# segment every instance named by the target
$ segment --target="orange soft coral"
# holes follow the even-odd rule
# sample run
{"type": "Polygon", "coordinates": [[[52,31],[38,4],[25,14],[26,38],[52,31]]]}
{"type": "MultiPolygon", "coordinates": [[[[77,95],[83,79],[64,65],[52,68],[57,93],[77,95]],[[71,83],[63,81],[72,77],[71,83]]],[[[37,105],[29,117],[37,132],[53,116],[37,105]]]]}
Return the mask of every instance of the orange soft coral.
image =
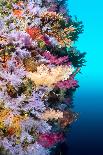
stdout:
{"type": "Polygon", "coordinates": [[[33,27],[31,28],[27,28],[26,31],[34,41],[35,38],[36,40],[40,40],[42,37],[42,35],[40,29],[37,27],[33,27]]]}
{"type": "Polygon", "coordinates": [[[15,9],[13,11],[13,15],[19,17],[21,17],[23,13],[23,10],[15,9]]]}

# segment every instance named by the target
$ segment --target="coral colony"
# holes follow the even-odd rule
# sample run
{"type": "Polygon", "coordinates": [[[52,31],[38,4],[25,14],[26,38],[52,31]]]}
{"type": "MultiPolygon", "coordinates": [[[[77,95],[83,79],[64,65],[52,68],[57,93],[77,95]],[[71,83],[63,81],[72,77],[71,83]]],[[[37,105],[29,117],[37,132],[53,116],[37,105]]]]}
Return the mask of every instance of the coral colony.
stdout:
{"type": "Polygon", "coordinates": [[[0,0],[0,150],[0,154],[15,155],[48,155],[52,154],[52,149],[59,143],[65,141],[64,133],[68,125],[72,123],[76,118],[75,113],[71,111],[71,105],[74,92],[78,86],[78,82],[74,79],[76,74],[79,72],[85,61],[84,59],[85,53],[81,53],[75,48],[73,43],[78,39],[78,35],[83,32],[83,26],[81,22],[69,16],[65,6],[66,2],[59,0],[27,0],[23,1],[15,0],[0,0]]]}

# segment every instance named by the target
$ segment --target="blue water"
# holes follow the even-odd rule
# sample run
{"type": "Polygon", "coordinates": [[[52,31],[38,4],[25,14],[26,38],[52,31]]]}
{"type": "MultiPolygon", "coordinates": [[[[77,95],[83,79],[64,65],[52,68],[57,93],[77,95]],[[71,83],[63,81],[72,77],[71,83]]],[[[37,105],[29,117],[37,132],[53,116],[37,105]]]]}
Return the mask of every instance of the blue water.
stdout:
{"type": "Polygon", "coordinates": [[[68,139],[70,147],[69,149],[70,155],[103,155],[103,0],[69,0],[68,4],[71,15],[77,15],[78,18],[83,21],[84,25],[84,32],[80,37],[80,38],[76,44],[78,48],[82,51],[86,51],[87,53],[86,59],[87,61],[86,65],[87,66],[82,69],[82,74],[80,74],[77,78],[79,81],[80,87],[75,94],[74,105],[75,106],[73,110],[79,112],[80,116],[78,120],[72,125],[72,128],[68,136],[68,139]]]}

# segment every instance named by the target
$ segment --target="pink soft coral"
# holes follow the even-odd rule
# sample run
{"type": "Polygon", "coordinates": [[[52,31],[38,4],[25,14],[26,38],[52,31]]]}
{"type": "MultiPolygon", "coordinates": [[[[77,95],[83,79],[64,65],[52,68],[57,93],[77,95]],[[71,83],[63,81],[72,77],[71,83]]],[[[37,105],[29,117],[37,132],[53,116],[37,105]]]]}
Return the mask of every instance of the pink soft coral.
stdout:
{"type": "Polygon", "coordinates": [[[57,143],[64,140],[63,134],[57,133],[49,133],[47,134],[43,134],[39,136],[39,142],[42,146],[47,148],[51,147],[57,143]]]}
{"type": "MultiPolygon", "coordinates": [[[[51,64],[59,65],[63,63],[68,62],[68,56],[66,56],[58,58],[50,53],[50,52],[47,51],[43,53],[43,56],[50,61],[51,64]]],[[[69,64],[70,66],[70,63],[69,64]]]]}
{"type": "Polygon", "coordinates": [[[72,78],[69,79],[64,81],[62,81],[58,82],[55,86],[59,87],[61,89],[65,89],[65,88],[69,89],[77,86],[77,81],[72,78]]]}

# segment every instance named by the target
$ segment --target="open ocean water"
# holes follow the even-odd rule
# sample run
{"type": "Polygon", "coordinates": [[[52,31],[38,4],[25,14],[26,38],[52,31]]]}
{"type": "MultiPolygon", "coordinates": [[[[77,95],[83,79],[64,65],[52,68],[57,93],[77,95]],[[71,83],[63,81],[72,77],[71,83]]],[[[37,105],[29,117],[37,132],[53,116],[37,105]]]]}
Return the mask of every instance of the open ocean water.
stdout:
{"type": "Polygon", "coordinates": [[[74,106],[73,111],[79,112],[79,116],[78,121],[74,122],[68,135],[69,153],[68,155],[103,155],[103,0],[69,0],[68,4],[71,16],[72,15],[76,15],[79,19],[83,21],[84,27],[84,33],[80,35],[80,37],[76,45],[81,51],[83,51],[87,52],[86,61],[87,59],[86,67],[83,67],[82,72],[82,74],[79,74],[77,78],[79,81],[80,88],[77,90],[74,96],[74,106]]]}

